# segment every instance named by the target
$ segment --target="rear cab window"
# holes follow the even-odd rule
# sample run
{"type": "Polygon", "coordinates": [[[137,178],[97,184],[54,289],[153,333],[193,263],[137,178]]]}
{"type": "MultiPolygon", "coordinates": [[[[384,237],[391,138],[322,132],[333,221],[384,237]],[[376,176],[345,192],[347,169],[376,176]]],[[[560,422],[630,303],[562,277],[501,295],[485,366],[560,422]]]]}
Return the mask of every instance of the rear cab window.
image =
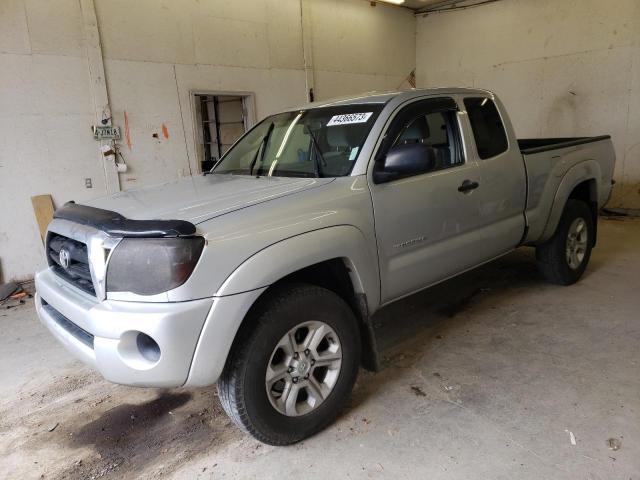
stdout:
{"type": "Polygon", "coordinates": [[[485,97],[470,97],[464,99],[464,104],[466,109],[476,145],[476,148],[480,159],[486,159],[494,157],[508,150],[508,141],[505,129],[501,118],[497,108],[493,100],[485,97]]]}

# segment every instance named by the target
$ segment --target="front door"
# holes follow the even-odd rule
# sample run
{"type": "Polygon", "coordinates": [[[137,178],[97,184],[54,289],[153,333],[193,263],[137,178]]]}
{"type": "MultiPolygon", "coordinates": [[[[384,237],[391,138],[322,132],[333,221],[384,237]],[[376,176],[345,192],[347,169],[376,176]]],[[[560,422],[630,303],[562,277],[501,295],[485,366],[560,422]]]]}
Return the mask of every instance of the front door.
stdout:
{"type": "Polygon", "coordinates": [[[476,264],[478,257],[476,233],[483,225],[478,197],[480,189],[480,173],[478,163],[466,158],[462,145],[457,104],[449,97],[414,101],[400,110],[389,127],[376,158],[381,159],[391,148],[412,143],[422,143],[432,148],[436,159],[431,170],[418,175],[378,184],[371,181],[381,278],[381,295],[384,303],[388,302],[442,280],[476,264]]]}

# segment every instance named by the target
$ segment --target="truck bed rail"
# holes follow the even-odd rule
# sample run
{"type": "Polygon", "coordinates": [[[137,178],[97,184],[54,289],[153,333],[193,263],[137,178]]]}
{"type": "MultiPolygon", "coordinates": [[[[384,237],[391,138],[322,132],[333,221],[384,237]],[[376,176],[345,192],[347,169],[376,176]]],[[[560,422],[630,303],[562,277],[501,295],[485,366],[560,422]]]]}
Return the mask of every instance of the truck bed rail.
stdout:
{"type": "Polygon", "coordinates": [[[547,138],[540,138],[518,139],[517,141],[522,154],[531,154],[563,148],[590,143],[608,139],[611,139],[610,135],[602,135],[604,136],[586,137],[547,138]]]}

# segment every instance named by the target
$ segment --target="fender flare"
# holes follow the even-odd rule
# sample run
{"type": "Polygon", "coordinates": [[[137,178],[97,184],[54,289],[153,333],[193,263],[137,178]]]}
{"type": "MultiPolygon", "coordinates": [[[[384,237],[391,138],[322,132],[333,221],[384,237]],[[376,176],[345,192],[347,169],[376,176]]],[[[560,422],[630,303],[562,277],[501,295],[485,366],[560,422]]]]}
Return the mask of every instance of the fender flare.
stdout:
{"type": "Polygon", "coordinates": [[[340,257],[349,271],[355,294],[366,294],[368,310],[372,312],[378,307],[380,298],[378,262],[376,250],[371,248],[371,244],[357,227],[350,225],[338,225],[311,231],[287,238],[268,246],[249,257],[228,276],[215,294],[216,297],[232,295],[269,286],[288,275],[306,267],[340,257]]]}
{"type": "Polygon", "coordinates": [[[595,191],[591,191],[591,201],[598,203],[598,181],[601,177],[601,168],[597,161],[589,159],[580,162],[569,169],[564,175],[556,191],[547,222],[542,234],[536,243],[543,243],[553,236],[556,230],[569,197],[576,186],[586,181],[593,181],[595,191]]]}

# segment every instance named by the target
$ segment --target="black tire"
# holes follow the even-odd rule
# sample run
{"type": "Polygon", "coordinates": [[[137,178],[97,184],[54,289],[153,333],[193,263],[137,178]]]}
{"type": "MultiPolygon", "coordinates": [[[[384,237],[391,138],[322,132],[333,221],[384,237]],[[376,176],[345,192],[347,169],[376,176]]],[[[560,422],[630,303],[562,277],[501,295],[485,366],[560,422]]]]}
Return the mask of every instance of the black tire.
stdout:
{"type": "Polygon", "coordinates": [[[219,397],[224,410],[237,425],[260,441],[272,445],[288,445],[307,438],[329,425],[337,416],[349,397],[358,373],[361,346],[357,321],[351,309],[338,295],[324,288],[306,284],[290,284],[276,287],[266,293],[250,313],[233,346],[218,384],[219,397]],[[284,335],[305,320],[324,322],[333,329],[339,338],[342,352],[342,362],[337,380],[328,396],[314,410],[300,416],[288,416],[278,411],[270,402],[265,384],[265,375],[274,349],[284,335]]]}
{"type": "Polygon", "coordinates": [[[546,242],[536,247],[536,258],[539,271],[548,282],[561,285],[570,285],[579,280],[586,268],[590,258],[595,233],[593,216],[590,208],[584,201],[569,199],[566,205],[554,235],[546,242]],[[577,266],[572,267],[567,258],[567,245],[570,228],[577,219],[583,219],[586,225],[587,233],[586,247],[583,258],[577,266]]]}

